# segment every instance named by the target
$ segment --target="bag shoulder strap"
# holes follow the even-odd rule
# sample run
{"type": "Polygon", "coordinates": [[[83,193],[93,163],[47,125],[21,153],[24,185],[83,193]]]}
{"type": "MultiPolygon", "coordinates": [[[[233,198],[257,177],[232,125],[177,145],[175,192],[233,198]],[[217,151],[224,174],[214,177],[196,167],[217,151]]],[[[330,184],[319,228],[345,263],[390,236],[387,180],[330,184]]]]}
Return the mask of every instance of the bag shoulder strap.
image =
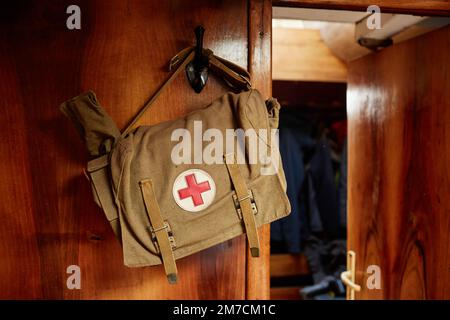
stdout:
{"type": "MultiPolygon", "coordinates": [[[[210,69],[218,75],[231,87],[237,90],[248,90],[251,88],[250,75],[247,71],[235,64],[227,60],[217,56],[209,49],[203,49],[203,54],[208,57],[209,65],[210,69]]],[[[121,134],[121,137],[125,137],[133,128],[135,125],[162,92],[191,61],[193,61],[195,54],[194,47],[187,47],[181,51],[170,60],[170,70],[174,69],[173,73],[166,80],[149,99],[130,122],[121,134]]]]}
{"type": "MultiPolygon", "coordinates": [[[[122,132],[121,136],[124,137],[129,133],[137,122],[141,118],[151,105],[158,97],[162,92],[176,77],[186,66],[190,62],[193,60],[195,54],[192,50],[184,59],[182,63],[177,66],[175,70],[169,77],[156,91],[149,99],[141,109],[127,126],[123,132],[122,132]]],[[[174,58],[176,58],[180,55],[178,55],[171,59],[171,67],[173,64],[174,58]]]]}

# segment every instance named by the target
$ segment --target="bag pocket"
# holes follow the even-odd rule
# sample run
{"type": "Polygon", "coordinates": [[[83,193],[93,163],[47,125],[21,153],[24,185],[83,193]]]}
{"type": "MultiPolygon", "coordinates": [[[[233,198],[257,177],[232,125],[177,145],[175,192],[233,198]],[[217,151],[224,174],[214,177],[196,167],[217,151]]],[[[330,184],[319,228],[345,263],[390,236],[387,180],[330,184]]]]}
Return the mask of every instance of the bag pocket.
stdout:
{"type": "Polygon", "coordinates": [[[118,239],[121,240],[120,222],[117,207],[114,200],[110,182],[109,169],[109,165],[108,154],[88,162],[87,171],[91,185],[95,202],[101,207],[115,234],[118,239]]]}

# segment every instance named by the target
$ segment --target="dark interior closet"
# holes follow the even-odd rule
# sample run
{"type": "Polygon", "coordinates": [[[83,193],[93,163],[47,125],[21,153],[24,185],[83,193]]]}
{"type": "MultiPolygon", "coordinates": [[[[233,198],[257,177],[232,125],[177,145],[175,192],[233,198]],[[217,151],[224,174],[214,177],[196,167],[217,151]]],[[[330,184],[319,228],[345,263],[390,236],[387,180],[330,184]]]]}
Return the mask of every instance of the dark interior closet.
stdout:
{"type": "Polygon", "coordinates": [[[280,149],[287,182],[287,192],[292,208],[291,215],[272,224],[271,229],[271,277],[272,297],[299,299],[345,299],[345,287],[340,279],[340,275],[346,268],[346,241],[347,157],[346,82],[318,82],[275,80],[273,84],[273,94],[279,101],[283,107],[280,114],[279,137],[280,149]]]}

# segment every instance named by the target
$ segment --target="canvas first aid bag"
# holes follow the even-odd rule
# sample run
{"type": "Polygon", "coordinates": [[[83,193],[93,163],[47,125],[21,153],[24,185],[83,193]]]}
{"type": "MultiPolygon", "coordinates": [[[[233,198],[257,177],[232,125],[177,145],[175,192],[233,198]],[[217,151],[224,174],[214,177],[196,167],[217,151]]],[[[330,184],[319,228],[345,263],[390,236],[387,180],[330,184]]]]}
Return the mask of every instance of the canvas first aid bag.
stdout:
{"type": "Polygon", "coordinates": [[[124,132],[120,133],[116,126],[100,105],[92,91],[87,92],[65,102],[60,107],[63,113],[72,120],[84,138],[90,155],[97,158],[88,162],[87,171],[96,203],[102,208],[114,232],[122,245],[125,266],[136,267],[157,265],[162,263],[170,284],[177,281],[176,260],[223,242],[245,233],[247,238],[252,256],[259,256],[258,226],[284,217],[290,213],[290,206],[286,193],[286,184],[275,137],[272,133],[277,129],[280,105],[275,99],[264,100],[258,91],[250,88],[246,72],[231,64],[223,64],[223,60],[212,61],[222,69],[225,80],[233,87],[245,82],[248,90],[237,93],[228,93],[214,101],[208,106],[193,112],[182,118],[152,126],[141,126],[133,129],[134,125],[159,94],[193,57],[193,50],[179,54],[172,63],[177,69],[145,105],[124,132]],[[234,142],[232,149],[230,139],[234,142]]]}

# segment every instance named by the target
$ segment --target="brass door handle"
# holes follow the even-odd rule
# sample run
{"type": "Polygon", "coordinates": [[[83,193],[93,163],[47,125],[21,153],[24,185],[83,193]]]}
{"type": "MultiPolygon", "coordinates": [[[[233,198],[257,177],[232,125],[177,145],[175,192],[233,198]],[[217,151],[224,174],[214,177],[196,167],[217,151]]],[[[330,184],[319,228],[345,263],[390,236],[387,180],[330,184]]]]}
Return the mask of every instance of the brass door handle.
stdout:
{"type": "Polygon", "coordinates": [[[351,280],[351,271],[345,271],[341,273],[341,278],[344,284],[354,290],[359,292],[361,290],[361,286],[359,285],[358,285],[351,280]]]}
{"type": "Polygon", "coordinates": [[[343,282],[347,287],[347,299],[350,300],[354,300],[355,298],[355,291],[359,292],[360,290],[361,292],[361,286],[355,283],[356,273],[356,254],[355,252],[350,250],[347,254],[347,271],[342,272],[341,275],[341,279],[343,282]]]}

